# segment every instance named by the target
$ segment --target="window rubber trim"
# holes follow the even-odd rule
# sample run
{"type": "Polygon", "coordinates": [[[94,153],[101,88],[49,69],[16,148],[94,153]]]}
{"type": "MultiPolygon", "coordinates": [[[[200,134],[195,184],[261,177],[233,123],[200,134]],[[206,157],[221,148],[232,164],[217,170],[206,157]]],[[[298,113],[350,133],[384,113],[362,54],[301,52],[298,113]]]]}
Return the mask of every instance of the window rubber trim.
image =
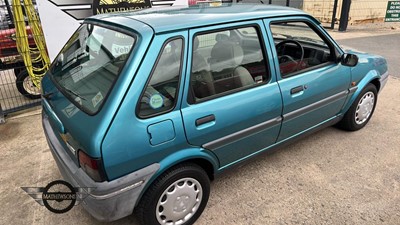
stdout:
{"type": "MultiPolygon", "coordinates": [[[[64,90],[62,86],[57,82],[53,76],[53,73],[50,72],[50,79],[59,91],[73,104],[79,109],[85,113],[90,116],[94,116],[98,114],[102,109],[109,96],[114,88],[115,85],[118,80],[120,75],[122,71],[126,66],[127,62],[129,61],[133,51],[135,51],[137,47],[136,45],[138,42],[139,35],[133,32],[124,30],[113,26],[108,24],[105,24],[94,21],[88,20],[89,21],[84,21],[84,23],[76,29],[74,33],[76,33],[81,26],[85,24],[98,26],[104,28],[115,31],[120,33],[125,34],[134,38],[134,43],[124,64],[119,70],[116,78],[113,82],[107,94],[99,107],[96,112],[91,112],[84,108],[74,100],[74,98],[64,90]]],[[[56,59],[58,58],[61,53],[67,45],[67,43],[71,40],[73,36],[71,36],[66,43],[62,48],[55,58],[56,59]]],[[[51,70],[51,66],[50,65],[49,71],[51,70]]]]}
{"type": "Polygon", "coordinates": [[[179,74],[178,85],[177,90],[175,94],[175,99],[177,99],[179,95],[180,85],[181,87],[182,71],[185,48],[185,38],[181,35],[178,36],[175,36],[167,39],[162,46],[158,55],[155,63],[154,64],[149,77],[147,80],[136,105],[135,113],[138,118],[143,119],[151,118],[157,116],[168,113],[174,110],[176,110],[175,109],[177,105],[177,101],[175,101],[173,106],[169,109],[168,110],[155,113],[147,115],[140,115],[140,103],[151,80],[154,74],[154,72],[158,64],[164,49],[165,49],[166,45],[173,41],[178,39],[182,40],[182,44],[180,62],[179,74]]]}
{"type": "MultiPolygon", "coordinates": [[[[257,87],[271,83],[272,77],[271,70],[270,66],[268,62],[268,56],[266,52],[266,46],[265,42],[264,37],[261,32],[261,28],[262,29],[258,23],[248,23],[250,24],[235,25],[231,27],[227,27],[197,32],[192,35],[192,46],[193,46],[194,40],[197,36],[207,34],[216,33],[221,31],[225,31],[236,30],[242,28],[248,28],[253,27],[256,29],[258,42],[259,41],[263,56],[264,65],[267,71],[267,80],[261,83],[257,84],[247,87],[243,87],[230,90],[222,93],[216,94],[199,99],[195,99],[194,91],[192,87],[192,80],[190,79],[192,75],[193,53],[193,47],[191,53],[191,61],[189,79],[189,87],[187,99],[187,104],[192,105],[204,102],[232,94],[238,92],[257,87]]],[[[262,20],[258,19],[256,20],[262,22],[262,20]]],[[[239,31],[238,34],[242,35],[239,31]]],[[[242,21],[236,21],[239,22],[244,22],[242,21]]]]}
{"type": "MultiPolygon", "coordinates": [[[[321,39],[327,43],[330,51],[331,56],[332,58],[332,53],[334,54],[334,58],[329,60],[328,62],[320,64],[321,66],[322,67],[317,66],[308,68],[311,70],[306,69],[306,70],[297,71],[284,76],[282,76],[278,67],[277,73],[279,70],[280,77],[283,79],[295,76],[301,74],[302,72],[306,72],[323,67],[323,66],[331,64],[337,64],[337,58],[338,58],[337,54],[338,52],[334,44],[330,41],[328,37],[324,34],[314,25],[309,20],[305,19],[292,19],[294,18],[286,19],[280,18],[277,20],[270,20],[268,26],[268,27],[272,34],[271,24],[272,25],[280,23],[299,22],[300,22],[304,23],[318,35],[321,39]]],[[[272,41],[274,41],[274,39],[272,36],[272,41]]],[[[278,59],[273,59],[276,60],[278,59]]]]}

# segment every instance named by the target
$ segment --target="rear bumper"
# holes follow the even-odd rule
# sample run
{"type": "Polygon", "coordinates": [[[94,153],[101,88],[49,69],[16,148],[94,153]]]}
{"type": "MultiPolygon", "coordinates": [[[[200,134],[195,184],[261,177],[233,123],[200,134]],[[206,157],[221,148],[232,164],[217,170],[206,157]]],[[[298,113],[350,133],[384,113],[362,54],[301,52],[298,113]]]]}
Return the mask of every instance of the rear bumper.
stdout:
{"type": "Polygon", "coordinates": [[[94,182],[83,170],[79,168],[71,158],[65,151],[55,134],[49,122],[47,115],[43,112],[42,120],[44,129],[49,147],[56,162],[60,172],[65,180],[75,187],[83,188],[86,190],[90,190],[89,195],[83,199],[83,206],[92,216],[101,221],[112,221],[131,215],[142,191],[149,180],[156,172],[160,168],[159,164],[153,164],[115,180],[102,182],[94,182]]]}

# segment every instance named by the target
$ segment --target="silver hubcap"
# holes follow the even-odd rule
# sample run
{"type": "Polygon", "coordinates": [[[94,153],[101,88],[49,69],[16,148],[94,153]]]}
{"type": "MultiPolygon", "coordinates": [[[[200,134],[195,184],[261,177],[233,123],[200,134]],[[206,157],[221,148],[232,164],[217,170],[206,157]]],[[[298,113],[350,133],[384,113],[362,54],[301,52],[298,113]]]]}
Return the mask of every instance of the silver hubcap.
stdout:
{"type": "Polygon", "coordinates": [[[24,80],[23,83],[23,87],[29,94],[34,95],[40,95],[40,93],[41,93],[39,88],[35,86],[35,85],[32,80],[28,75],[24,80]]]}
{"type": "Polygon", "coordinates": [[[163,193],[158,201],[156,211],[156,215],[157,219],[160,224],[166,224],[177,225],[182,224],[189,220],[197,211],[201,202],[203,192],[200,183],[196,180],[192,178],[182,178],[169,186],[163,193]]]}
{"type": "Polygon", "coordinates": [[[372,112],[374,105],[375,100],[375,96],[373,92],[368,92],[363,95],[358,104],[357,107],[355,114],[355,122],[358,124],[363,124],[370,116],[372,112]]]}

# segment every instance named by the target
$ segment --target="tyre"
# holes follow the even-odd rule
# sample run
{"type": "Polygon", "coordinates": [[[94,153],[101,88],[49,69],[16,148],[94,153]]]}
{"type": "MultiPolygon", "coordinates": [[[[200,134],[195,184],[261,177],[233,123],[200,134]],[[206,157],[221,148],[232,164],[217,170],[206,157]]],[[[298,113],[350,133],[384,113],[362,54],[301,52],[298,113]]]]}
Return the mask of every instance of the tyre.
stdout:
{"type": "Polygon", "coordinates": [[[342,120],[338,123],[338,127],[345,130],[352,131],[356,131],[364,127],[368,123],[374,112],[377,100],[377,90],[374,84],[368,84],[362,91],[345,114],[342,120]]]}
{"type": "Polygon", "coordinates": [[[23,68],[14,68],[13,71],[14,69],[14,73],[17,78],[18,76],[21,72],[21,71],[26,69],[23,68]]]}
{"type": "Polygon", "coordinates": [[[156,179],[142,197],[136,209],[136,215],[140,222],[144,225],[177,224],[189,225],[194,223],[202,213],[208,201],[210,190],[210,181],[208,176],[204,170],[196,164],[187,163],[176,166],[170,169],[156,179]]]}
{"type": "MultiPolygon", "coordinates": [[[[16,77],[24,70],[26,70],[26,67],[23,61],[22,61],[15,63],[13,67],[15,68],[13,70],[16,77]]],[[[42,63],[36,63],[32,65],[35,67],[38,68],[43,68],[43,67],[42,63]]]]}
{"type": "Polygon", "coordinates": [[[26,97],[32,99],[37,99],[41,97],[41,95],[40,88],[36,87],[36,86],[31,79],[31,78],[28,74],[27,70],[23,70],[17,75],[16,82],[16,86],[19,92],[26,97]]]}

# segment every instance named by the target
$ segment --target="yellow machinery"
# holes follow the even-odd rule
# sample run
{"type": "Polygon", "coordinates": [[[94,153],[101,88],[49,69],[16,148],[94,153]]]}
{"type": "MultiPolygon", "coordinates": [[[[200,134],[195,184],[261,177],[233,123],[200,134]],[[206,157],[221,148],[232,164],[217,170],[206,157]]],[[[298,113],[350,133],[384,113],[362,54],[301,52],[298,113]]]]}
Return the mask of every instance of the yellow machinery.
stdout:
{"type": "Polygon", "coordinates": [[[15,26],[16,34],[16,43],[19,54],[22,56],[26,69],[33,83],[36,87],[40,88],[40,84],[41,80],[45,73],[48,69],[50,64],[50,60],[46,49],[46,45],[44,36],[43,32],[38,15],[31,0],[13,0],[12,7],[15,26]],[[30,46],[28,39],[28,35],[32,35],[34,39],[35,45],[34,47],[30,46]]]}

